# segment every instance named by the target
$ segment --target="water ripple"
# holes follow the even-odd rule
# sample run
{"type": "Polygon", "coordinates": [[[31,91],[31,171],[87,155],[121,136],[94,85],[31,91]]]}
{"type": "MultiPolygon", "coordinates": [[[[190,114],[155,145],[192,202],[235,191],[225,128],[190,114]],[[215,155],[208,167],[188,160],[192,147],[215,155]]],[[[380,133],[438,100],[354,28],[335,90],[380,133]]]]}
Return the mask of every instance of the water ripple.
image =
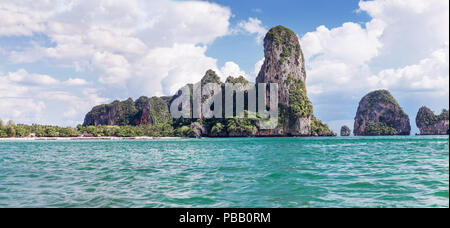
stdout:
{"type": "Polygon", "coordinates": [[[449,136],[410,136],[412,137],[278,138],[181,139],[103,141],[0,142],[0,207],[449,207],[449,136]]]}

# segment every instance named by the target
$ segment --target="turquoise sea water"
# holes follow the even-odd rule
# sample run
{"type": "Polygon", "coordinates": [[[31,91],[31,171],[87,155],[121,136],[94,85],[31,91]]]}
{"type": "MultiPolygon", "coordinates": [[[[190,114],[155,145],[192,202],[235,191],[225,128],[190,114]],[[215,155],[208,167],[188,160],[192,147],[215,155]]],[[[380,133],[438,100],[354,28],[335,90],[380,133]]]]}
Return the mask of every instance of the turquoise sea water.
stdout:
{"type": "Polygon", "coordinates": [[[449,207],[449,136],[411,136],[407,137],[286,138],[169,139],[149,140],[0,142],[0,207],[449,207]]]}

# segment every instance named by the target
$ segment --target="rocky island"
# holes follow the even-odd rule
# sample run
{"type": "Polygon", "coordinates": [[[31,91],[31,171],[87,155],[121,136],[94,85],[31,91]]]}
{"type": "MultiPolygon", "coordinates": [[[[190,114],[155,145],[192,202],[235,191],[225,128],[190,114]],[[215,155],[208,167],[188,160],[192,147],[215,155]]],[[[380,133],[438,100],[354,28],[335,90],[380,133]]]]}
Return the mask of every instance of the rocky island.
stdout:
{"type": "Polygon", "coordinates": [[[167,105],[168,98],[154,97],[150,98],[143,96],[134,101],[130,98],[124,101],[115,101],[109,104],[105,104],[94,107],[85,117],[83,125],[86,126],[111,125],[117,125],[121,126],[126,125],[152,125],[162,123],[167,123],[171,118],[167,105]]]}
{"type": "Polygon", "coordinates": [[[396,100],[388,90],[377,90],[372,92],[371,92],[362,98],[359,104],[356,115],[354,125],[354,136],[368,136],[391,135],[410,135],[411,130],[409,117],[403,110],[396,100]]]}
{"type": "Polygon", "coordinates": [[[341,127],[340,134],[342,136],[349,136],[351,135],[351,131],[349,127],[345,125],[341,127]]]}
{"type": "Polygon", "coordinates": [[[416,124],[420,131],[421,136],[422,135],[448,135],[449,133],[449,110],[444,109],[440,115],[436,115],[428,108],[424,106],[420,108],[417,114],[416,119],[416,124]]]}
{"type": "MultiPolygon", "coordinates": [[[[83,125],[84,127],[93,126],[115,125],[122,126],[143,126],[163,125],[173,127],[174,135],[190,137],[237,137],[260,136],[335,136],[336,134],[329,129],[328,125],[317,119],[313,114],[313,106],[306,93],[306,74],[303,54],[297,35],[289,29],[282,26],[278,26],[271,29],[266,35],[264,41],[264,51],[265,61],[256,79],[256,83],[278,83],[278,111],[279,115],[277,128],[271,130],[259,129],[256,123],[259,119],[253,118],[204,119],[206,118],[188,119],[184,118],[172,119],[169,112],[170,105],[178,95],[167,97],[142,97],[135,101],[130,99],[123,101],[114,101],[113,103],[96,106],[86,115],[83,125]]],[[[202,79],[200,84],[215,83],[222,87],[224,86],[217,74],[213,70],[208,70],[202,79]]],[[[225,83],[250,83],[243,77],[228,77],[225,83]]],[[[192,92],[193,84],[188,85],[192,92]]]]}
{"type": "MultiPolygon", "coordinates": [[[[174,96],[150,97],[143,96],[135,100],[130,98],[123,101],[117,100],[109,104],[98,105],[85,115],[84,123],[76,128],[34,125],[30,126],[21,124],[16,125],[11,122],[5,125],[0,120],[0,138],[17,137],[133,137],[267,137],[310,136],[336,136],[327,125],[314,116],[313,105],[307,95],[305,62],[299,40],[296,34],[291,30],[282,26],[278,26],[269,30],[264,39],[264,62],[256,79],[255,83],[276,83],[278,87],[278,121],[275,128],[267,129],[260,128],[258,124],[261,120],[257,112],[255,117],[238,118],[236,114],[236,104],[234,103],[234,118],[204,118],[202,115],[196,118],[173,118],[169,110],[172,104],[180,95],[181,89],[174,96]]],[[[402,135],[409,135],[411,130],[409,117],[388,90],[377,90],[367,94],[361,99],[356,113],[353,132],[355,136],[402,135]]],[[[449,134],[449,110],[444,110],[440,115],[436,115],[426,107],[422,107],[417,114],[416,123],[422,135],[436,135],[449,134]]],[[[229,76],[223,83],[214,70],[207,70],[201,81],[196,84],[204,85],[210,83],[217,84],[222,90],[222,94],[215,94],[225,100],[226,95],[223,89],[226,83],[237,85],[255,85],[242,76],[236,77],[229,76]]],[[[348,136],[352,133],[348,126],[342,126],[340,136],[348,136]]],[[[248,89],[241,88],[234,91],[233,100],[238,92],[244,93],[248,100],[248,89]]],[[[194,89],[194,84],[189,84],[182,88],[188,88],[192,93],[194,89]]],[[[214,95],[202,94],[201,100],[210,98],[214,95]]],[[[248,102],[244,105],[246,116],[249,112],[248,102]]]]}

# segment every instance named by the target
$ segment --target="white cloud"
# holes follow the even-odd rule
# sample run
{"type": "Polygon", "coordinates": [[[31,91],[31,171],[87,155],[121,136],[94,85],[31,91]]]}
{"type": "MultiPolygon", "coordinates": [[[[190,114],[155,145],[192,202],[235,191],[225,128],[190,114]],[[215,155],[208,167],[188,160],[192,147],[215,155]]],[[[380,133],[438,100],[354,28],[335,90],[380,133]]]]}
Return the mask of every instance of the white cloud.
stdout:
{"type": "Polygon", "coordinates": [[[9,81],[26,85],[41,86],[51,86],[56,85],[60,83],[59,81],[51,77],[51,76],[39,74],[29,74],[26,70],[22,69],[21,69],[16,72],[9,72],[8,77],[9,81]]]}
{"type": "Polygon", "coordinates": [[[107,52],[96,52],[93,56],[92,60],[92,64],[96,70],[97,68],[101,75],[99,81],[106,84],[117,84],[121,83],[126,80],[130,77],[130,65],[128,61],[124,56],[107,52]]]}
{"type": "Polygon", "coordinates": [[[377,1],[360,2],[360,11],[366,11],[373,19],[363,27],[351,22],[345,23],[340,27],[329,29],[324,26],[319,26],[314,32],[306,33],[300,40],[303,48],[307,64],[309,86],[312,93],[332,93],[339,89],[343,89],[350,92],[355,92],[355,87],[365,90],[382,87],[394,89],[399,88],[417,90],[422,83],[423,89],[446,91],[443,86],[438,86],[448,75],[448,57],[444,58],[448,52],[448,12],[448,1],[419,1],[421,4],[412,4],[408,1],[381,0],[377,1]],[[328,89],[317,89],[326,86],[328,89]],[[401,50],[394,46],[401,46],[401,50]]]}
{"type": "Polygon", "coordinates": [[[89,84],[84,79],[76,78],[70,78],[64,81],[58,80],[48,75],[28,73],[25,69],[21,69],[15,72],[10,72],[6,74],[0,74],[0,119],[6,120],[12,119],[20,123],[25,123],[60,124],[75,125],[80,122],[84,115],[92,106],[107,101],[108,99],[100,97],[97,90],[91,90],[77,87],[89,84]]]}
{"type": "Polygon", "coordinates": [[[89,83],[86,80],[78,78],[70,78],[64,82],[63,83],[64,85],[69,86],[79,86],[86,85],[89,83]]]}
{"type": "Polygon", "coordinates": [[[2,98],[2,102],[0,102],[0,119],[7,120],[18,120],[22,122],[30,122],[34,121],[39,118],[41,111],[46,107],[43,101],[36,101],[30,98],[13,98],[5,97],[7,98],[2,98]]]}
{"type": "Polygon", "coordinates": [[[20,69],[15,72],[9,72],[5,80],[15,84],[24,86],[45,87],[54,87],[75,86],[84,85],[88,84],[86,80],[79,78],[70,78],[65,81],[61,81],[54,78],[48,75],[40,74],[33,74],[29,73],[24,69],[20,69]]]}
{"type": "MultiPolygon", "coordinates": [[[[142,65],[151,53],[157,52],[165,48],[190,46],[194,48],[171,52],[168,56],[162,53],[157,62],[169,62],[164,57],[171,58],[175,55],[186,56],[199,56],[196,66],[210,65],[210,59],[203,52],[200,57],[198,51],[218,37],[229,34],[229,20],[231,16],[230,9],[213,3],[196,1],[185,1],[181,2],[168,0],[154,1],[133,0],[125,1],[89,1],[85,0],[63,4],[53,1],[54,7],[47,7],[43,10],[36,5],[16,4],[12,3],[5,6],[5,11],[17,11],[27,15],[44,13],[45,17],[38,18],[39,23],[45,25],[41,30],[29,29],[27,33],[16,33],[16,35],[29,35],[34,32],[44,33],[55,45],[50,46],[35,44],[24,50],[13,51],[9,53],[10,60],[16,63],[27,62],[33,62],[44,59],[60,66],[70,65],[78,71],[92,71],[102,83],[114,86],[118,85],[133,92],[136,88],[125,88],[124,85],[141,85],[133,81],[134,78],[151,77],[152,83],[160,85],[153,88],[159,88],[150,94],[166,94],[171,88],[164,88],[167,83],[163,83],[164,76],[168,77],[170,68],[184,68],[191,60],[184,62],[179,57],[177,61],[171,61],[171,67],[165,65],[148,63],[153,67],[146,67],[147,72],[142,72],[142,65]],[[193,53],[185,53],[181,51],[193,51],[193,53]],[[160,72],[156,77],[154,72],[160,72]],[[201,64],[202,59],[207,62],[201,64]]],[[[189,81],[190,74],[183,75],[177,74],[181,81],[189,81]]],[[[9,22],[10,27],[21,27],[20,21],[9,22]]],[[[203,69],[201,75],[207,70],[203,69]]]]}
{"type": "MultiPolygon", "coordinates": [[[[229,26],[231,15],[230,9],[211,2],[199,1],[181,1],[163,0],[155,1],[135,0],[63,1],[51,0],[40,2],[19,0],[0,3],[0,37],[14,38],[16,36],[45,39],[45,42],[36,42],[32,39],[18,49],[11,47],[6,48],[0,47],[1,54],[6,57],[8,61],[18,65],[25,63],[44,63],[56,68],[70,68],[87,76],[92,75],[91,79],[100,90],[94,92],[85,90],[92,83],[80,78],[70,78],[66,80],[60,80],[48,75],[31,74],[21,70],[1,76],[2,81],[8,80],[8,84],[1,83],[0,92],[9,94],[17,100],[19,95],[35,102],[43,102],[46,109],[35,110],[44,113],[49,111],[64,113],[62,123],[80,123],[83,117],[81,113],[86,112],[95,104],[106,101],[102,96],[107,96],[119,99],[144,95],[170,95],[184,84],[200,80],[208,68],[218,71],[216,59],[206,56],[207,45],[219,37],[230,34],[229,26]],[[12,86],[16,89],[11,91],[7,86],[12,86]]],[[[17,121],[21,120],[20,116],[15,116],[17,121]]],[[[19,111],[24,107],[14,107],[19,111]]],[[[36,121],[41,120],[35,115],[36,121]]]]}
{"type": "Polygon", "coordinates": [[[256,77],[259,73],[263,64],[264,64],[265,58],[263,58],[257,62],[254,66],[254,70],[253,73],[255,76],[256,77]]]}
{"type": "Polygon", "coordinates": [[[252,73],[248,75],[248,80],[252,82],[255,82],[256,81],[256,77],[257,77],[261,69],[263,64],[264,64],[265,58],[262,58],[262,59],[255,63],[253,72],[250,72],[252,73]]]}
{"type": "Polygon", "coordinates": [[[428,57],[422,60],[417,64],[410,65],[396,69],[387,69],[383,70],[376,75],[371,76],[369,79],[371,85],[375,85],[381,88],[388,88],[406,91],[426,91],[437,92],[443,95],[448,94],[449,90],[449,48],[446,44],[446,46],[434,52],[428,57]]]}
{"type": "Polygon", "coordinates": [[[222,79],[222,80],[227,78],[229,76],[236,77],[243,76],[248,79],[249,76],[242,70],[240,69],[239,65],[234,62],[230,61],[228,63],[227,61],[221,69],[220,68],[220,73],[219,73],[222,79]]]}
{"type": "Polygon", "coordinates": [[[364,94],[374,89],[384,88],[391,90],[396,97],[408,105],[408,109],[413,112],[408,113],[412,119],[424,100],[440,100],[443,107],[448,106],[449,66],[448,24],[449,10],[448,1],[437,0],[425,1],[393,0],[375,0],[373,1],[361,1],[359,12],[366,12],[373,18],[363,26],[352,22],[348,22],[339,27],[329,29],[324,26],[319,26],[315,31],[307,33],[300,39],[307,65],[307,82],[308,92],[315,104],[315,110],[324,113],[335,113],[324,118],[329,120],[353,118],[354,112],[342,112],[342,116],[335,116],[343,109],[355,109],[355,105],[364,94]],[[417,99],[416,95],[422,98],[417,99]]]}
{"type": "Polygon", "coordinates": [[[429,0],[425,1],[419,0],[378,0],[376,1],[361,1],[359,4],[360,10],[366,12],[375,20],[382,21],[386,26],[380,39],[384,46],[379,51],[384,54],[377,59],[383,64],[389,65],[389,62],[398,63],[405,65],[414,64],[430,54],[432,52],[442,47],[443,44],[449,42],[449,1],[445,0],[429,0]]]}
{"type": "Polygon", "coordinates": [[[172,95],[180,88],[189,83],[193,83],[201,80],[207,69],[213,69],[217,72],[216,59],[206,56],[205,53],[207,49],[206,46],[199,46],[191,44],[175,44],[171,47],[154,48],[144,57],[134,64],[134,68],[135,72],[134,79],[129,81],[128,86],[137,90],[138,94],[167,95],[172,95]]]}
{"type": "Polygon", "coordinates": [[[267,29],[263,26],[261,21],[259,19],[250,17],[248,20],[249,21],[241,21],[238,25],[238,29],[244,30],[243,31],[251,34],[255,34],[256,36],[255,38],[258,43],[262,43],[261,42],[267,32],[267,29]]]}
{"type": "Polygon", "coordinates": [[[0,21],[0,36],[11,36],[22,35],[29,36],[37,32],[44,32],[46,28],[44,21],[49,17],[50,12],[48,6],[48,2],[42,2],[42,5],[34,3],[29,3],[30,7],[26,7],[25,2],[17,1],[12,2],[10,1],[2,1],[0,4],[0,14],[2,18],[0,21]],[[31,8],[37,8],[41,11],[37,12],[31,8]]]}
{"type": "Polygon", "coordinates": [[[363,64],[379,54],[379,49],[382,45],[378,38],[382,35],[383,23],[377,20],[376,20],[366,24],[366,29],[362,28],[359,24],[349,22],[344,24],[340,27],[334,28],[330,30],[324,26],[318,27],[315,32],[311,32],[304,35],[301,39],[301,43],[305,53],[305,58],[308,59],[317,55],[318,59],[330,59],[337,60],[352,64],[363,64]]]}

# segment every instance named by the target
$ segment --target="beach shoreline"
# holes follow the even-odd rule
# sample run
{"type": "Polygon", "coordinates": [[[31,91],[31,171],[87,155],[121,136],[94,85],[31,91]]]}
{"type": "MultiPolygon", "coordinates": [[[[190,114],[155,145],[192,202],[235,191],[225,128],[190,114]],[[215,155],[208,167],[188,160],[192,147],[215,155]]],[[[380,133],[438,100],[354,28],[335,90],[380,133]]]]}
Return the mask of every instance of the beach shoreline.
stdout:
{"type": "MultiPolygon", "coordinates": [[[[261,137],[263,136],[255,137],[201,137],[197,138],[187,137],[152,137],[148,136],[134,137],[126,137],[104,136],[100,136],[98,137],[14,137],[0,138],[0,142],[17,141],[103,141],[108,140],[112,141],[117,140],[148,140],[171,139],[202,139],[225,138],[310,138],[308,137],[315,138],[326,138],[330,137],[335,138],[350,138],[355,136],[344,137],[344,136],[289,136],[261,137]]],[[[424,135],[417,134],[413,135],[408,136],[445,136],[443,135],[424,135]]],[[[365,136],[368,137],[391,137],[389,136],[365,136]]],[[[355,137],[360,137],[359,135],[355,137]]]]}
{"type": "Polygon", "coordinates": [[[63,141],[72,140],[76,141],[85,140],[94,140],[92,141],[101,140],[137,140],[141,139],[145,140],[166,139],[187,139],[183,137],[147,137],[143,136],[145,137],[18,137],[0,138],[0,142],[3,141],[63,141]]]}

